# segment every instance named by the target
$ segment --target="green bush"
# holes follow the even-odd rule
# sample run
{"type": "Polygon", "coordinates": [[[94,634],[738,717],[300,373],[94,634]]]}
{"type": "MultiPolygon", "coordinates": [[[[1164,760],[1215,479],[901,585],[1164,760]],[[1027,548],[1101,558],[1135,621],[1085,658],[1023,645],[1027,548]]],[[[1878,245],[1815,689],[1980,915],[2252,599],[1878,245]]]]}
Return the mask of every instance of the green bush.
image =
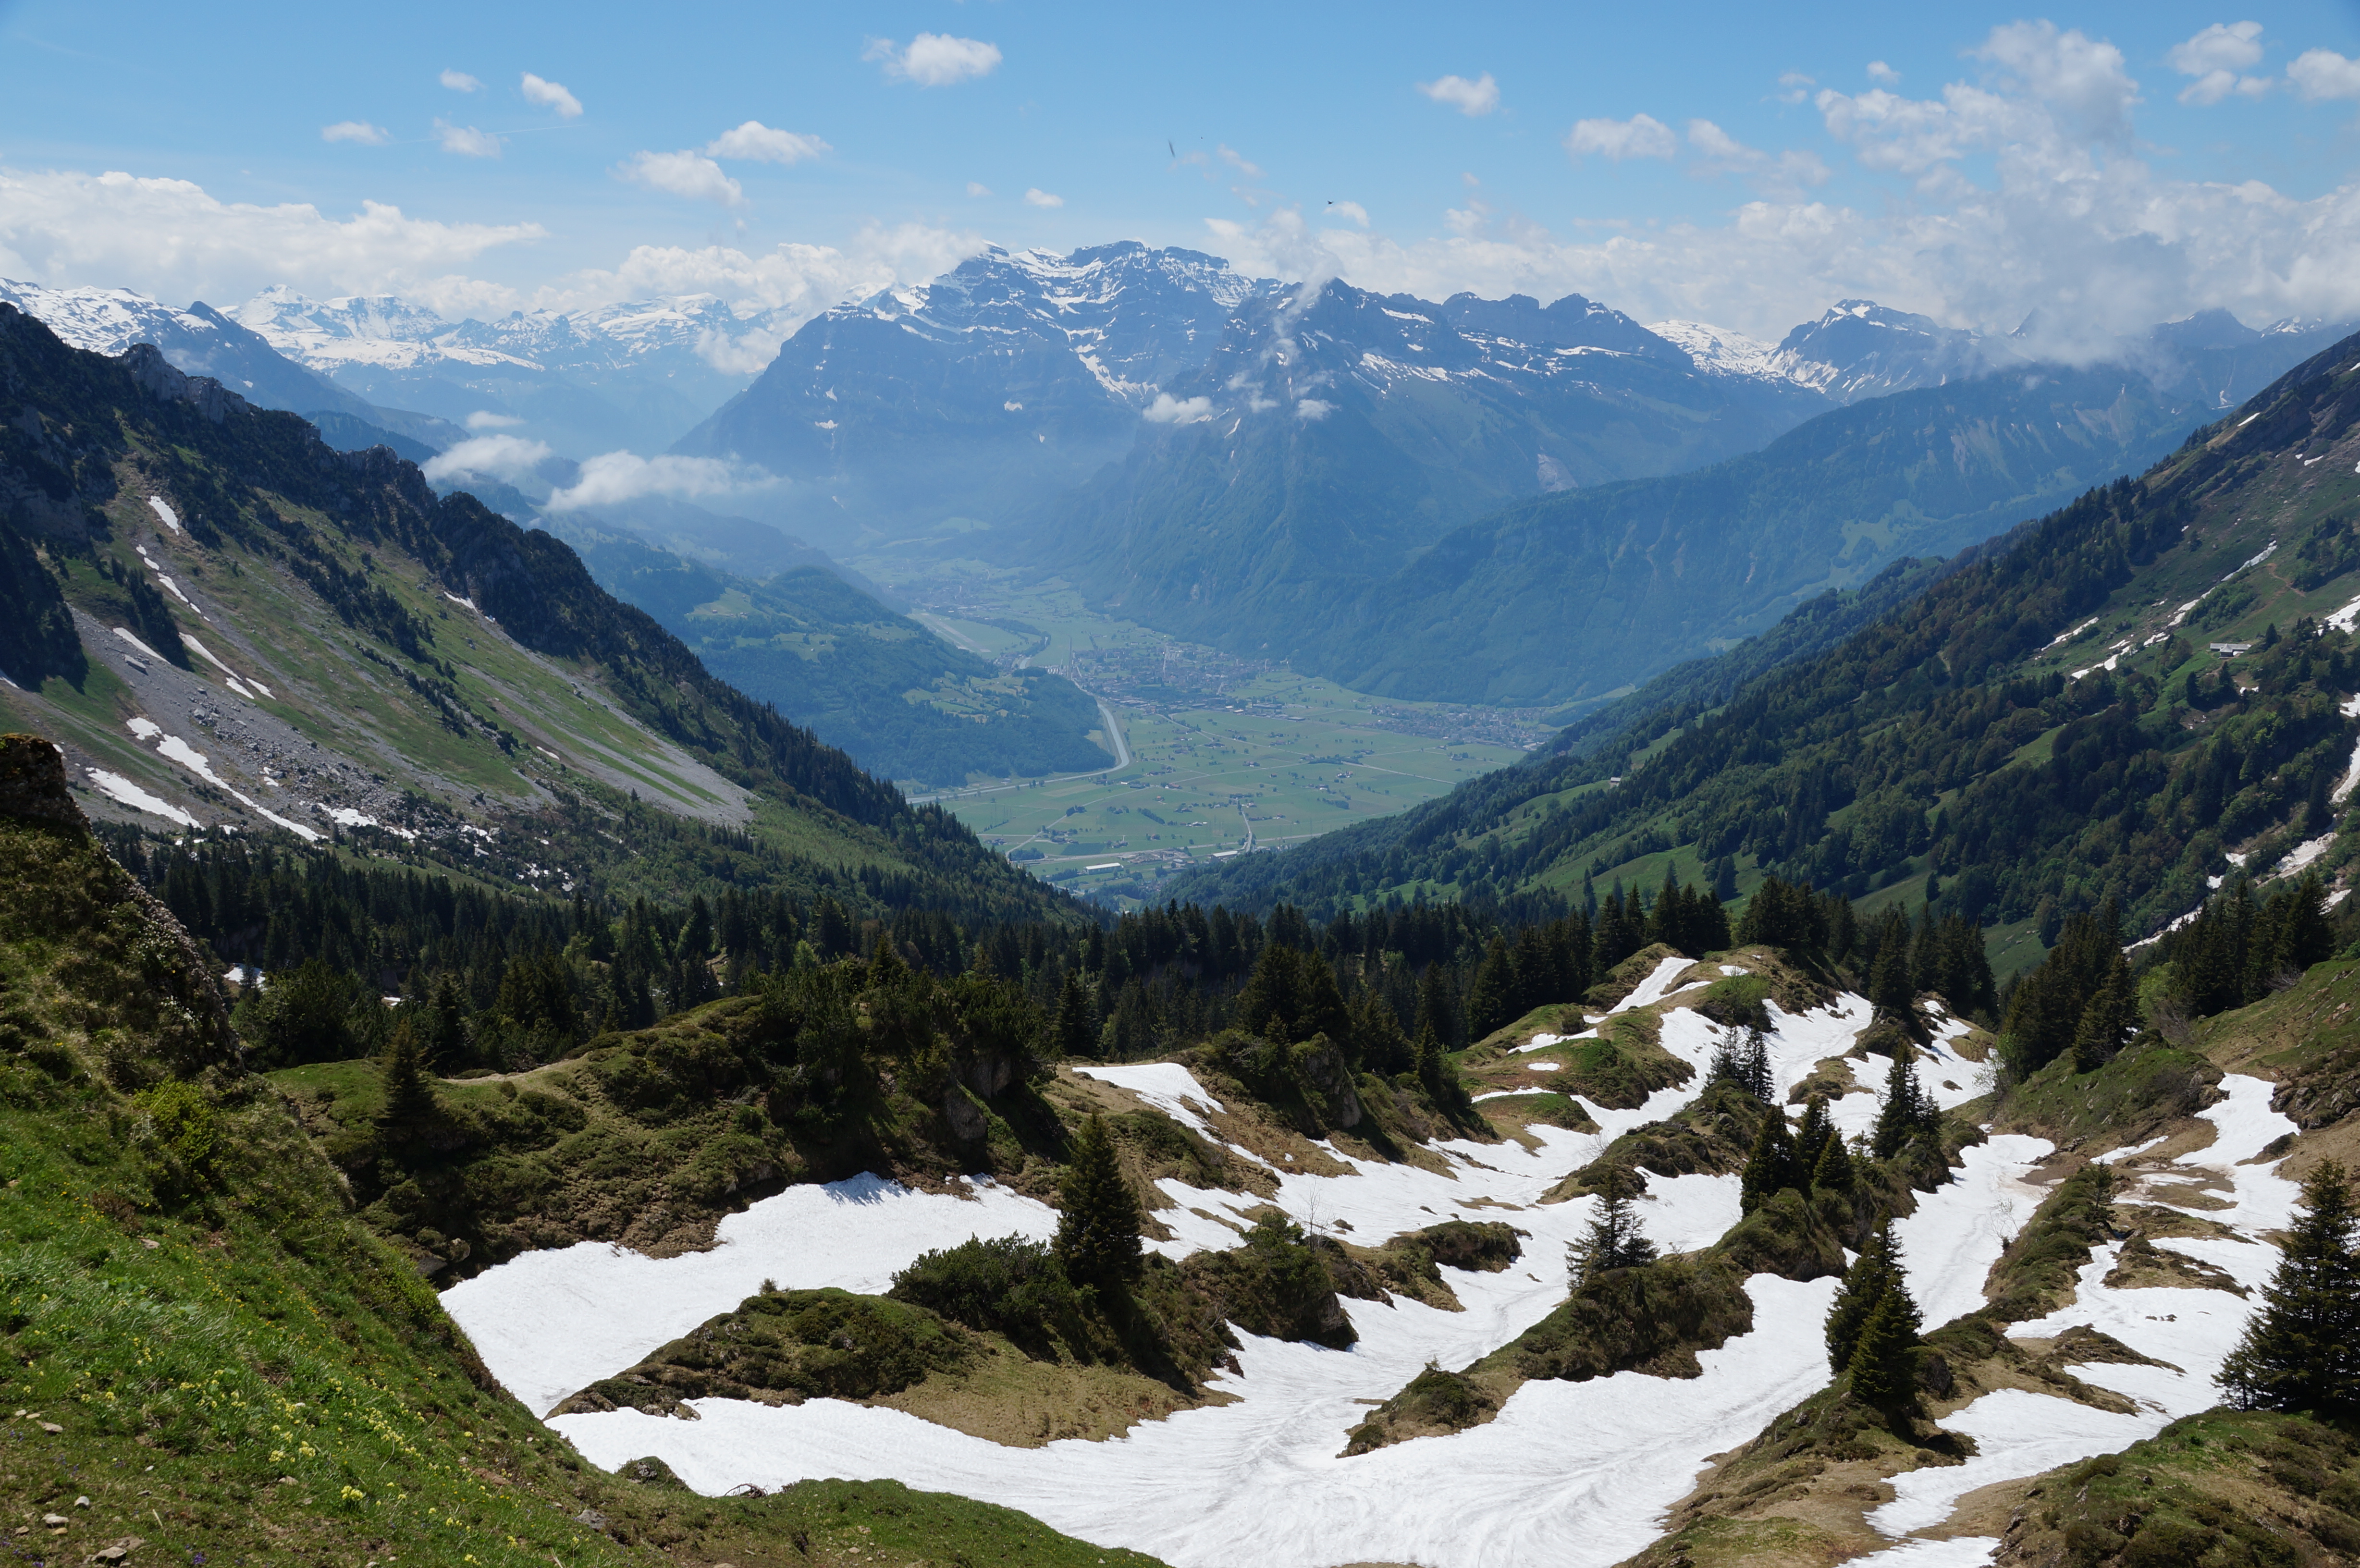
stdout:
{"type": "Polygon", "coordinates": [[[989,1239],[974,1238],[955,1247],[924,1253],[894,1276],[888,1294],[893,1299],[930,1310],[941,1317],[978,1331],[1002,1334],[1038,1360],[1053,1356],[1052,1336],[1062,1339],[1073,1353],[1087,1356],[1094,1337],[1087,1323],[1090,1301],[1071,1284],[1049,1246],[1019,1236],[989,1239]]]}

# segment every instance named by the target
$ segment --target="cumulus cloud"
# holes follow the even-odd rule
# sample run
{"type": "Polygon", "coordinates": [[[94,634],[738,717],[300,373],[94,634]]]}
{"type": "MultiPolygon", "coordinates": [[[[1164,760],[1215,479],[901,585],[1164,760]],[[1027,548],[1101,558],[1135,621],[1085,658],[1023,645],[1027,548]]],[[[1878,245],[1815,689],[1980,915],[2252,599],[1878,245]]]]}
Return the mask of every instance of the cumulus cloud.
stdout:
{"type": "Polygon", "coordinates": [[[349,120],[323,126],[320,135],[324,142],[349,142],[366,145],[384,145],[390,141],[390,134],[382,127],[368,123],[349,120]]]}
{"type": "Polygon", "coordinates": [[[478,79],[467,73],[446,68],[439,75],[440,83],[447,89],[464,93],[473,93],[481,89],[482,83],[478,79]]]}
{"type": "Polygon", "coordinates": [[[642,150],[613,170],[616,178],[666,193],[694,200],[710,200],[727,207],[745,203],[740,183],[725,173],[715,160],[696,151],[658,152],[642,150]]]}
{"type": "Polygon", "coordinates": [[[1028,188],[1022,199],[1026,204],[1038,208],[1048,209],[1061,208],[1065,203],[1061,196],[1036,188],[1028,188]]]}
{"type": "Polygon", "coordinates": [[[486,410],[477,410],[468,414],[464,421],[465,427],[471,430],[497,430],[516,427],[524,422],[520,419],[486,410]]]}
{"type": "Polygon", "coordinates": [[[1365,208],[1358,202],[1349,201],[1341,201],[1330,203],[1333,215],[1349,220],[1363,229],[1370,227],[1371,218],[1365,208]]]}
{"type": "Polygon", "coordinates": [[[582,463],[575,485],[554,490],[546,505],[551,511],[568,511],[594,506],[616,504],[655,495],[683,497],[709,496],[762,488],[776,482],[766,475],[722,460],[666,455],[645,459],[625,450],[598,455],[582,463]]]}
{"type": "Polygon", "coordinates": [[[1178,425],[1197,422],[1210,418],[1213,411],[1210,398],[1205,395],[1176,400],[1168,393],[1159,392],[1153,402],[1142,411],[1142,418],[1150,422],[1178,425]]]}
{"type": "Polygon", "coordinates": [[[1455,108],[1465,116],[1477,117],[1490,114],[1499,107],[1500,93],[1492,74],[1486,72],[1473,81],[1453,74],[1441,76],[1433,82],[1415,83],[1416,89],[1434,102],[1455,108]]]}
{"type": "Polygon", "coordinates": [[[862,59],[880,62],[888,78],[905,80],[922,87],[940,87],[988,75],[1001,63],[1003,56],[996,44],[946,35],[921,32],[905,48],[888,38],[869,39],[862,59]]]}
{"type": "Polygon", "coordinates": [[[2312,49],[2297,58],[2288,68],[2287,76],[2303,100],[2312,102],[2339,99],[2360,98],[2360,62],[2326,49],[2312,49]]]}
{"type": "Polygon", "coordinates": [[[527,102],[553,110],[560,117],[569,119],[579,117],[584,113],[583,106],[576,97],[562,85],[528,71],[521,74],[520,90],[527,102]]]}
{"type": "Polygon", "coordinates": [[[508,435],[475,436],[433,456],[421,470],[431,482],[469,475],[514,484],[532,478],[540,465],[553,454],[545,443],[508,435]]]}
{"type": "Polygon", "coordinates": [[[1866,73],[1870,80],[1882,85],[1890,86],[1898,85],[1902,79],[1900,72],[1885,60],[1871,60],[1866,67],[1866,73]]]}
{"type": "Polygon", "coordinates": [[[497,158],[500,156],[502,144],[498,136],[472,126],[462,126],[437,117],[432,123],[436,139],[444,151],[463,156],[480,158],[497,158]]]}
{"type": "MultiPolygon", "coordinates": [[[[1870,298],[1957,325],[2005,333],[2041,312],[2039,351],[2074,359],[2108,354],[2157,321],[2218,306],[2255,323],[2292,316],[2335,321],[2360,318],[2360,177],[2315,197],[2290,197],[2258,180],[2226,182],[2173,178],[2147,163],[2134,126],[2140,93],[2117,51],[2061,29],[2028,25],[1998,28],[1967,57],[1968,70],[1921,97],[1879,90],[1815,94],[1826,129],[1867,180],[1867,200],[1836,203],[1809,191],[1765,195],[1737,207],[1726,222],[1646,227],[1601,224],[1558,234],[1517,214],[1470,201],[1430,238],[1411,240],[1336,225],[1313,230],[1288,210],[1252,224],[1210,222],[1207,247],[1262,277],[1342,276],[1359,287],[1441,299],[1459,290],[1555,298],[1576,291],[1645,319],[1703,320],[1770,341],[1842,298],[1870,298]]],[[[2360,65],[2333,56],[2304,68],[2316,96],[2360,96],[2360,65]]],[[[1699,167],[1738,154],[1699,131],[1688,143],[1699,167]]]]}
{"type": "Polygon", "coordinates": [[[989,188],[978,181],[969,180],[966,186],[966,193],[971,198],[989,197],[992,193],[989,188]]]}
{"type": "Polygon", "coordinates": [[[1642,112],[1625,122],[1598,117],[1577,121],[1563,141],[1567,152],[1577,158],[1596,154],[1618,162],[1635,158],[1671,158],[1677,153],[1677,139],[1668,126],[1642,112]]]}
{"type": "Polygon", "coordinates": [[[95,283],[130,288],[165,300],[241,299],[280,282],[318,297],[398,292],[448,315],[512,308],[513,295],[458,272],[489,252],[545,238],[540,224],[449,223],[410,217],[397,206],[367,201],[353,215],[331,218],[306,202],[266,206],[220,201],[194,182],[115,173],[0,169],[0,275],[62,285],[95,283]]]}
{"type": "Polygon", "coordinates": [[[820,157],[834,149],[819,137],[769,127],[750,119],[707,144],[704,150],[710,157],[789,165],[820,157]]]}
{"type": "Polygon", "coordinates": [[[2212,24],[2167,52],[2167,61],[2177,73],[2195,79],[2177,95],[2181,103],[2202,105],[2215,104],[2234,93],[2252,97],[2267,93],[2275,83],[2269,78],[2243,74],[2263,59],[2262,24],[2248,20],[2231,25],[2212,24]]]}
{"type": "Polygon", "coordinates": [[[1689,145],[1699,156],[1690,171],[1702,179],[1732,174],[1747,180],[1765,194],[1792,196],[1828,181],[1830,172],[1817,153],[1789,149],[1775,156],[1740,142],[1712,121],[1692,118],[1686,128],[1689,145]]]}

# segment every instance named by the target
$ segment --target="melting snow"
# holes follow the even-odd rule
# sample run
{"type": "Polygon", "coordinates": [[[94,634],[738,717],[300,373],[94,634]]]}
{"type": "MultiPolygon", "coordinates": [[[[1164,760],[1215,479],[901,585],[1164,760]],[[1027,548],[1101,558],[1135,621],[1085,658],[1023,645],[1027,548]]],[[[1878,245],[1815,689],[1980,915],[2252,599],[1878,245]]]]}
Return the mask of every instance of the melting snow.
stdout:
{"type": "Polygon", "coordinates": [[[183,531],[180,521],[172,507],[159,497],[148,496],[148,504],[160,522],[174,534],[180,534],[183,531]]]}
{"type": "Polygon", "coordinates": [[[1217,1137],[1199,1112],[1218,1113],[1225,1107],[1203,1088],[1187,1068],[1177,1063],[1160,1062],[1110,1067],[1076,1067],[1077,1073],[1128,1090],[1131,1094],[1203,1136],[1217,1137]]]}
{"type": "Polygon", "coordinates": [[[192,829],[202,826],[195,818],[114,772],[88,768],[87,772],[98,791],[123,804],[192,829]]]}
{"type": "Polygon", "coordinates": [[[115,635],[148,659],[158,663],[169,662],[126,628],[118,626],[112,629],[115,635]]]}

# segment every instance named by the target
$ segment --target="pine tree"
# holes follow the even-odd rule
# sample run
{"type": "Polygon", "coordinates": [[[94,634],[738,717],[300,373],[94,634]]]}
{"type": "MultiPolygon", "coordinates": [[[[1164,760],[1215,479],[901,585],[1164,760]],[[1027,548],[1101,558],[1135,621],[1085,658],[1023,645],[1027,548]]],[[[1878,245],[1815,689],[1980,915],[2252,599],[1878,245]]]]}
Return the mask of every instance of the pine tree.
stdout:
{"type": "Polygon", "coordinates": [[[1906,1017],[1914,1003],[1915,992],[1909,960],[1909,930],[1906,917],[1896,908],[1889,909],[1878,935],[1875,954],[1869,970],[1868,998],[1880,1014],[1894,1018],[1906,1017]]]}
{"type": "Polygon", "coordinates": [[[1841,1136],[1830,1136],[1812,1171],[1811,1184],[1813,1191],[1849,1194],[1853,1191],[1855,1178],[1852,1159],[1841,1136]]]}
{"type": "Polygon", "coordinates": [[[2314,1170],[2304,1182],[2298,1214],[2282,1246],[2282,1261],[2266,1290],[2261,1307],[2219,1374],[2218,1384],[2239,1409],[2304,1410],[2329,1416],[2349,1415],[2360,1407],[2360,1267],[2352,1253],[2360,1225],[2344,1166],[2328,1160],[2314,1170]]]}
{"type": "Polygon", "coordinates": [[[1915,1404],[1915,1352],[1919,1342],[1919,1313],[1896,1276],[1868,1313],[1845,1368],[1853,1398],[1880,1410],[1900,1410],[1915,1404]]]}
{"type": "Polygon", "coordinates": [[[1062,1212],[1053,1247],[1071,1281],[1119,1291],[1140,1269],[1142,1211],[1137,1198],[1121,1172],[1114,1146],[1102,1116],[1093,1113],[1077,1138],[1061,1187],[1062,1212]]]}
{"type": "Polygon", "coordinates": [[[1816,1172],[1827,1145],[1837,1138],[1823,1095],[1814,1094],[1808,1103],[1795,1138],[1795,1167],[1801,1179],[1796,1184],[1808,1190],[1816,1185],[1816,1172]]]}
{"type": "Polygon", "coordinates": [[[396,1023],[383,1070],[384,1102],[377,1119],[381,1130],[398,1140],[410,1138],[434,1118],[437,1107],[433,1088],[425,1070],[422,1051],[413,1022],[405,1017],[396,1023]]]}
{"type": "Polygon", "coordinates": [[[2127,963],[2116,950],[2104,981],[2098,992],[2083,1008],[2073,1043],[2074,1068],[2077,1073],[2090,1073],[2103,1065],[2120,1051],[2125,1035],[2137,1026],[2135,987],[2127,963]]]}
{"type": "Polygon", "coordinates": [[[1631,1175],[1620,1166],[1608,1165],[1601,1190],[1599,1209],[1582,1238],[1568,1247],[1568,1268],[1574,1288],[1579,1289],[1604,1271],[1641,1266],[1656,1259],[1655,1246],[1643,1234],[1633,1208],[1631,1175]]]}
{"type": "Polygon", "coordinates": [[[1057,1055],[1063,1058],[1090,1057],[1097,1053],[1098,1031],[1090,997],[1077,973],[1069,971],[1065,979],[1054,1024],[1053,1046],[1057,1055]]]}
{"type": "Polygon", "coordinates": [[[1890,1218],[1881,1222],[1846,1272],[1825,1323],[1825,1334],[1831,1372],[1841,1376],[1850,1367],[1871,1315],[1885,1294],[1898,1288],[1903,1271],[1890,1218]]]}
{"type": "Polygon", "coordinates": [[[1774,1105],[1768,1107],[1741,1180],[1741,1213],[1751,1214],[1783,1189],[1800,1186],[1807,1173],[1797,1171],[1795,1149],[1783,1108],[1774,1105]]]}
{"type": "Polygon", "coordinates": [[[1709,1072],[1709,1081],[1726,1079],[1734,1083],[1765,1105],[1772,1104],[1775,1093],[1768,1059],[1766,1040],[1760,1028],[1753,1028],[1734,1044],[1725,1035],[1714,1054],[1709,1072]]]}
{"type": "Polygon", "coordinates": [[[1907,1042],[1896,1042],[1877,1122],[1872,1135],[1871,1150],[1878,1160],[1891,1159],[1919,1136],[1939,1130],[1940,1108],[1919,1084],[1910,1064],[1915,1051],[1907,1042]]]}
{"type": "Polygon", "coordinates": [[[1468,1002],[1470,1039],[1479,1040],[1514,1021],[1522,1014],[1517,1006],[1517,978],[1507,941],[1495,934],[1477,973],[1468,1002]]]}

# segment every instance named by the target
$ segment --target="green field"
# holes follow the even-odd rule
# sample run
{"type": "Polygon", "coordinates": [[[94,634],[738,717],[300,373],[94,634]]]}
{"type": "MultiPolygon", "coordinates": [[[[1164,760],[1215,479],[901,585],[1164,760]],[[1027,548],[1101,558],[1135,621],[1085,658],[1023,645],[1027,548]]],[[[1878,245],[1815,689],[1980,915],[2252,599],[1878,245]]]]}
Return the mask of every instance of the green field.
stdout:
{"type": "MultiPolygon", "coordinates": [[[[1127,767],[1047,779],[981,780],[935,797],[996,847],[1077,890],[1153,876],[1254,847],[1281,847],[1357,822],[1393,814],[1523,757],[1524,744],[1544,733],[1519,715],[1376,700],[1283,668],[1232,657],[1090,611],[1063,585],[1019,585],[968,562],[955,576],[900,581],[928,626],[980,653],[1061,670],[1113,708],[1131,756],[1127,767]]],[[[891,562],[861,561],[863,572],[891,578],[891,562]]]]}

